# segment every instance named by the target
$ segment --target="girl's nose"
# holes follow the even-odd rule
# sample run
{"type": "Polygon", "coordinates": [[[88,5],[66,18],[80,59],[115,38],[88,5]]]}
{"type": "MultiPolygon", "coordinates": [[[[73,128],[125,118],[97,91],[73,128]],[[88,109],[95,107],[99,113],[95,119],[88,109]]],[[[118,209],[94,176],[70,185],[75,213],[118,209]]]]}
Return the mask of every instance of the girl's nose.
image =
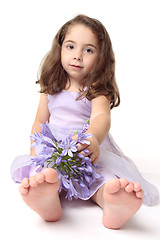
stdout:
{"type": "Polygon", "coordinates": [[[76,52],[74,56],[74,60],[81,61],[83,60],[82,54],[80,52],[76,52]]]}
{"type": "Polygon", "coordinates": [[[74,57],[74,60],[81,61],[83,59],[80,57],[74,57]]]}

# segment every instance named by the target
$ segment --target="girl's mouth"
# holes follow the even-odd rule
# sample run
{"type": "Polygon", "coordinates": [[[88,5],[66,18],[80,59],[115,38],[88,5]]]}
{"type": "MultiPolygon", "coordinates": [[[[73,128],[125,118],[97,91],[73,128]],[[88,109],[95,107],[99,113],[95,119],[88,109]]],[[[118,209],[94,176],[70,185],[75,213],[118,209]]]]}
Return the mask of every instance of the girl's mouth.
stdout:
{"type": "Polygon", "coordinates": [[[82,69],[84,67],[77,65],[70,65],[72,68],[77,69],[82,69]]]}

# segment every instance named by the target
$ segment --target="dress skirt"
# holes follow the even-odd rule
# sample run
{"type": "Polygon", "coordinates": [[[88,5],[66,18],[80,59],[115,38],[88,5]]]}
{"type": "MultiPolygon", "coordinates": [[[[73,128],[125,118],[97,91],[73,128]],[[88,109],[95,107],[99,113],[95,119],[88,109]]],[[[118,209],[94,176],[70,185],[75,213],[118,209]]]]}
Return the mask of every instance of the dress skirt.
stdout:
{"type": "MultiPolygon", "coordinates": [[[[97,190],[107,181],[112,178],[122,178],[122,177],[126,178],[130,181],[135,182],[140,182],[141,186],[144,191],[144,195],[143,202],[146,205],[153,205],[157,203],[159,198],[159,194],[157,188],[146,180],[139,171],[133,161],[124,155],[115,142],[112,137],[110,132],[100,146],[100,156],[96,170],[97,173],[102,175],[104,178],[99,179],[93,184],[91,185],[90,192],[90,196],[86,198],[80,196],[79,198],[83,200],[87,200],[92,197],[97,190]]],[[[32,160],[33,156],[27,155],[23,155],[16,157],[11,166],[11,175],[14,181],[20,184],[23,178],[28,178],[32,175],[34,175],[38,172],[44,171],[41,166],[36,166],[32,165],[32,160]]],[[[62,140],[68,135],[71,130],[63,129],[57,127],[53,127],[52,131],[54,135],[57,140],[62,140]]],[[[37,151],[38,154],[38,148],[37,151]]]]}

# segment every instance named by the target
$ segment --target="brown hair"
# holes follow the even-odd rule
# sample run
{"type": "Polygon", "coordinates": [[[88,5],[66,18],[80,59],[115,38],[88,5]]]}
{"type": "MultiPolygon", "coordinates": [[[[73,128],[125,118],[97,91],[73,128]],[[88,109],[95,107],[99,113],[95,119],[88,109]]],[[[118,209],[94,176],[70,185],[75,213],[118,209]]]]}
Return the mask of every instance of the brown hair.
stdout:
{"type": "Polygon", "coordinates": [[[61,62],[61,50],[62,44],[65,38],[66,34],[71,27],[77,24],[82,24],[90,28],[97,38],[99,43],[100,51],[99,58],[95,67],[91,73],[87,77],[83,82],[83,86],[86,90],[82,93],[81,97],[84,96],[89,100],[101,95],[105,95],[109,99],[110,103],[110,108],[117,107],[120,103],[120,97],[118,87],[116,83],[115,76],[115,59],[110,38],[104,26],[98,20],[88,17],[84,15],[79,15],[74,18],[63,25],[56,35],[53,41],[51,49],[46,55],[40,66],[40,72],[37,83],[39,83],[41,87],[40,92],[52,95],[58,93],[64,89],[65,89],[68,78],[66,71],[63,68],[61,62]]]}

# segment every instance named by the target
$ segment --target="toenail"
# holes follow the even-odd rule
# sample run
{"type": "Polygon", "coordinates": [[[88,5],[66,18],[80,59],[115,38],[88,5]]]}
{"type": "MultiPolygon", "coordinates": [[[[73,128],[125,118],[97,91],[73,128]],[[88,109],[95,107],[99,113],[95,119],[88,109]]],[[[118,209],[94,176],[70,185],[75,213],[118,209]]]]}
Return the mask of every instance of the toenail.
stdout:
{"type": "Polygon", "coordinates": [[[133,191],[133,184],[131,183],[129,183],[125,188],[126,191],[129,192],[133,191]]]}

